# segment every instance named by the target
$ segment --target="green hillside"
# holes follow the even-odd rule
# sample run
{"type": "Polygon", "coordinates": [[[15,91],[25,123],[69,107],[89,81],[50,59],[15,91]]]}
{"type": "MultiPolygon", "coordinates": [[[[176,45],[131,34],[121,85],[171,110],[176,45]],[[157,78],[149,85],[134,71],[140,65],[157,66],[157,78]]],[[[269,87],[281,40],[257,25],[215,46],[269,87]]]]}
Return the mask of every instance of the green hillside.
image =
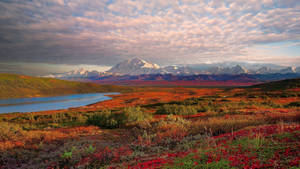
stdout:
{"type": "Polygon", "coordinates": [[[68,81],[50,78],[43,78],[27,76],[22,75],[10,74],[6,74],[0,73],[0,98],[11,98],[26,97],[45,96],[64,95],[68,94],[81,93],[104,92],[125,92],[130,91],[133,89],[129,87],[114,86],[112,85],[102,85],[91,83],[78,82],[68,81]]]}

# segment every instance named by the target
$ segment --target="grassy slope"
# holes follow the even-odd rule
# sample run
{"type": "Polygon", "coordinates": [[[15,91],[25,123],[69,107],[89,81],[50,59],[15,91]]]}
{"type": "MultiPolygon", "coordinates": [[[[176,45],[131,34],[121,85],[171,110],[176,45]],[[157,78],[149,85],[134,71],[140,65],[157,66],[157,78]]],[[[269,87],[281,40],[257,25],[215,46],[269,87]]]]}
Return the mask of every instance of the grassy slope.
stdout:
{"type": "Polygon", "coordinates": [[[122,92],[131,91],[133,88],[108,85],[102,85],[90,83],[76,82],[61,80],[49,78],[42,78],[27,76],[12,74],[0,74],[0,98],[12,98],[25,97],[44,96],[61,95],[79,93],[105,92],[122,92]]]}

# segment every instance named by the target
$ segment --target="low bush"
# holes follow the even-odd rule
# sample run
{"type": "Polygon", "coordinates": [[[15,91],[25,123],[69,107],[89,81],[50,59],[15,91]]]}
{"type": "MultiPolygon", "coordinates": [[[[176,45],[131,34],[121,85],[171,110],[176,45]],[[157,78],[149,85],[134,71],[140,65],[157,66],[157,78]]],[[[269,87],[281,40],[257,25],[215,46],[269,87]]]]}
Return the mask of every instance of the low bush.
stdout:
{"type": "Polygon", "coordinates": [[[88,118],[86,122],[89,125],[93,125],[105,128],[109,128],[110,129],[114,128],[118,128],[126,123],[126,118],[124,114],[122,113],[113,113],[109,110],[105,110],[101,112],[99,112],[97,113],[88,118]]]}
{"type": "MultiPolygon", "coordinates": [[[[153,145],[158,146],[163,146],[164,148],[171,149],[175,147],[180,144],[183,139],[187,136],[188,136],[189,130],[191,126],[191,121],[182,118],[177,116],[172,115],[168,115],[165,119],[157,121],[151,123],[151,127],[145,129],[139,130],[135,130],[134,129],[135,133],[140,133],[136,135],[138,142],[135,146],[140,147],[140,146],[144,147],[148,147],[149,146],[154,149],[153,145]]],[[[141,148],[136,148],[139,149],[141,148]]]]}
{"type": "Polygon", "coordinates": [[[101,112],[99,112],[91,116],[87,119],[86,123],[90,125],[93,125],[105,128],[110,128],[110,129],[114,128],[118,128],[125,125],[129,125],[147,122],[152,118],[152,115],[148,113],[143,112],[140,107],[127,107],[129,108],[124,108],[124,110],[120,113],[113,113],[109,110],[105,110],[101,112]]]}
{"type": "Polygon", "coordinates": [[[235,116],[230,117],[232,118],[217,117],[213,117],[203,120],[202,119],[194,122],[192,127],[190,131],[192,134],[196,134],[200,133],[205,134],[216,135],[225,133],[237,130],[249,126],[264,124],[265,123],[265,119],[263,117],[259,118],[251,116],[241,116],[237,115],[235,116]]]}
{"type": "Polygon", "coordinates": [[[147,113],[142,111],[140,107],[128,107],[124,109],[124,113],[126,117],[126,123],[129,124],[134,123],[145,122],[151,119],[152,119],[152,114],[147,113]]]}
{"type": "Polygon", "coordinates": [[[0,122],[0,141],[13,140],[14,140],[20,137],[24,136],[26,131],[24,131],[22,127],[18,124],[11,123],[5,122],[0,122]]]}
{"type": "Polygon", "coordinates": [[[165,140],[166,138],[170,138],[176,142],[179,141],[188,135],[189,127],[190,129],[191,122],[180,117],[172,116],[174,115],[170,115],[164,120],[160,121],[155,125],[156,133],[159,139],[161,140],[165,140]]]}
{"type": "Polygon", "coordinates": [[[156,111],[156,114],[163,114],[172,115],[170,114],[177,115],[192,115],[197,114],[197,108],[194,106],[177,105],[171,105],[167,104],[162,106],[156,111]]]}

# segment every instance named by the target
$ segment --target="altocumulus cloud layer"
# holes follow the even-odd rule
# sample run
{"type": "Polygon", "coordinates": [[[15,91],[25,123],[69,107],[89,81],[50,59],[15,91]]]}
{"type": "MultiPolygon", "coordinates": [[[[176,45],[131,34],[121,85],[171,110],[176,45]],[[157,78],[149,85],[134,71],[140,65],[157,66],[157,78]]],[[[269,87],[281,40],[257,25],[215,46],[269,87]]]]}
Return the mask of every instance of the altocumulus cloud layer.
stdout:
{"type": "Polygon", "coordinates": [[[111,65],[128,58],[139,57],[162,64],[173,63],[193,63],[209,61],[237,60],[258,61],[275,61],[279,63],[284,56],[284,61],[293,63],[300,60],[300,54],[284,55],[267,55],[269,51],[264,55],[260,49],[256,51],[254,47],[279,42],[299,50],[300,30],[300,0],[169,0],[43,0],[1,0],[0,5],[0,62],[31,62],[77,64],[88,64],[111,65]]]}

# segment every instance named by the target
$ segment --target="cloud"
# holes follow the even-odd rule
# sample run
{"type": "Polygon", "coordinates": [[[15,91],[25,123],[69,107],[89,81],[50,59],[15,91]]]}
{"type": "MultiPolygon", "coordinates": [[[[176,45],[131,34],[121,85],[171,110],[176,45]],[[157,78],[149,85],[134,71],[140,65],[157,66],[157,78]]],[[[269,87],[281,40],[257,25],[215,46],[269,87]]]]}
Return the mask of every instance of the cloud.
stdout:
{"type": "MultiPolygon", "coordinates": [[[[33,62],[79,64],[88,64],[111,65],[132,57],[139,57],[162,64],[204,62],[208,60],[231,60],[248,57],[247,60],[257,60],[256,55],[261,55],[260,60],[272,61],[268,57],[247,49],[252,46],[280,42],[300,42],[300,0],[228,0],[224,1],[214,0],[176,0],[172,1],[158,0],[142,0],[138,1],[130,0],[99,1],[95,0],[26,0],[22,1],[12,0],[0,2],[0,62],[33,62]]],[[[291,64],[296,59],[290,59],[291,64]]],[[[300,59],[300,55],[295,58],[300,59]]]]}

